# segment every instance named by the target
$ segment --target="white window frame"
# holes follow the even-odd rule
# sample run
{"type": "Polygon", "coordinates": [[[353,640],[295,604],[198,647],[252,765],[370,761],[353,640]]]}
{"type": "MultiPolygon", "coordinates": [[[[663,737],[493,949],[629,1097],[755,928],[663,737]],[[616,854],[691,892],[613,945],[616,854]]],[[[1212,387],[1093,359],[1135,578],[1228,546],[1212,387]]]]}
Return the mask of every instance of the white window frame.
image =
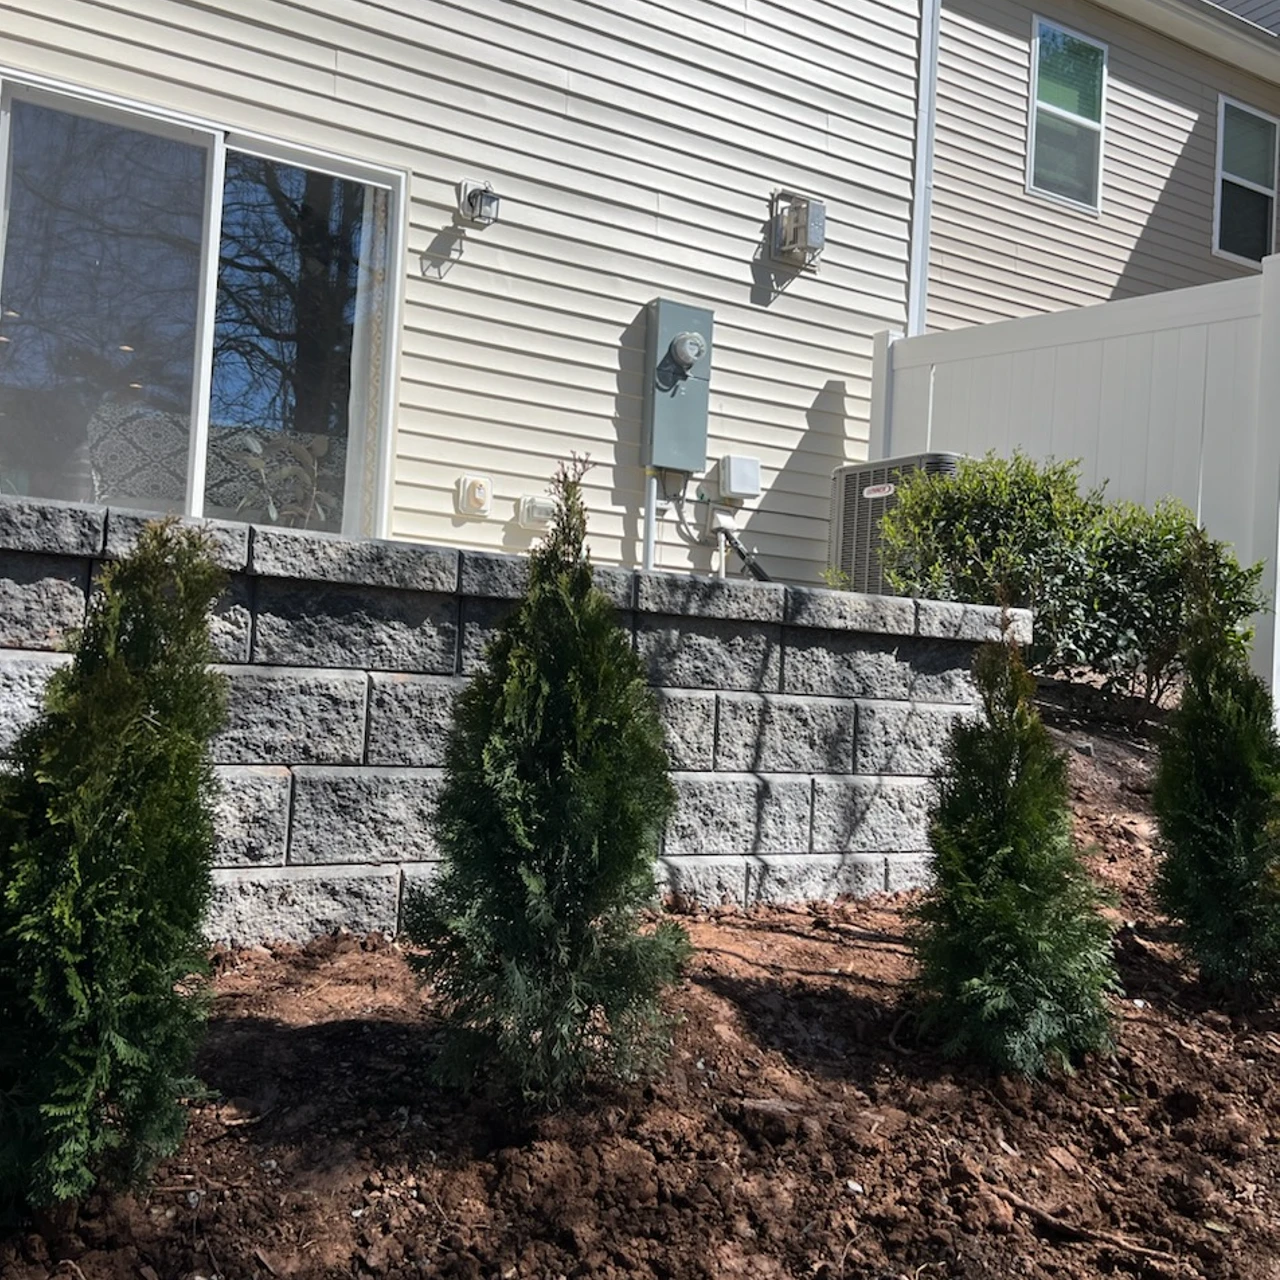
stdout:
{"type": "MultiPolygon", "coordinates": [[[[379,387],[379,448],[374,479],[375,507],[372,517],[373,536],[388,537],[391,521],[400,340],[406,282],[408,174],[403,170],[369,164],[334,152],[293,144],[267,135],[236,130],[196,117],[0,65],[0,272],[4,261],[8,213],[7,194],[10,116],[9,104],[14,97],[207,147],[205,216],[201,250],[202,269],[197,305],[187,497],[184,516],[202,518],[208,445],[217,277],[226,150],[245,152],[387,190],[390,199],[385,326],[388,339],[379,387]]],[[[363,425],[351,423],[347,451],[363,451],[363,425]]],[[[345,503],[343,535],[359,534],[351,519],[355,508],[345,503]]]]}
{"type": "Polygon", "coordinates": [[[1257,271],[1262,270],[1262,262],[1232,253],[1220,247],[1222,188],[1224,179],[1272,198],[1272,215],[1269,227],[1268,255],[1275,252],[1277,216],[1280,212],[1280,119],[1251,105],[1220,93],[1218,104],[1212,244],[1211,249],[1214,256],[1257,271]],[[1225,172],[1223,166],[1225,139],[1225,110],[1229,106],[1270,123],[1275,131],[1276,149],[1273,159],[1273,186],[1270,190],[1241,177],[1225,172]]]}
{"type": "Polygon", "coordinates": [[[1109,91],[1109,47],[1106,43],[1054,20],[1033,13],[1031,33],[1030,93],[1028,115],[1025,190],[1032,197],[1096,216],[1101,214],[1105,176],[1106,125],[1109,91]],[[1037,114],[1041,110],[1077,125],[1095,130],[1098,134],[1098,154],[1095,204],[1088,204],[1036,186],[1034,182],[1037,114]],[[1102,52],[1102,78],[1098,121],[1093,121],[1049,104],[1039,104],[1038,98],[1041,27],[1048,27],[1096,48],[1102,52]]]}

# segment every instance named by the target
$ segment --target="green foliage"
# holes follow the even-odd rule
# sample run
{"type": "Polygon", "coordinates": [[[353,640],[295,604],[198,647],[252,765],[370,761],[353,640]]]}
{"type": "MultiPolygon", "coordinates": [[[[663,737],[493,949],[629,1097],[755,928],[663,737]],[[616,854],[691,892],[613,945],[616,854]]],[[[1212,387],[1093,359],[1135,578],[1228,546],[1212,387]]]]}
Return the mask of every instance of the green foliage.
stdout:
{"type": "Polygon", "coordinates": [[[450,1034],[437,1071],[447,1081],[466,1084],[483,1068],[532,1103],[555,1103],[597,1069],[627,1079],[649,1070],[664,1054],[671,1030],[658,1005],[663,987],[677,978],[689,948],[684,931],[670,921],[642,933],[639,914],[655,897],[653,869],[659,834],[674,802],[660,723],[640,665],[607,597],[595,587],[585,543],[586,520],[580,487],[582,463],[555,478],[556,518],[546,539],[531,555],[528,591],[489,648],[485,665],[458,700],[435,824],[444,864],[435,882],[406,902],[406,934],[425,951],[413,961],[447,1005],[450,1034]]]}
{"type": "Polygon", "coordinates": [[[1035,609],[1034,665],[1050,673],[1093,672],[1106,690],[1158,702],[1180,675],[1191,608],[1187,587],[1189,558],[1204,541],[1205,568],[1213,580],[1217,622],[1224,644],[1247,644],[1246,619],[1259,608],[1260,565],[1242,570],[1227,544],[1200,540],[1193,514],[1176,499],[1163,499],[1150,510],[1131,502],[1103,503],[1100,490],[1079,496],[1077,462],[1037,464],[1017,452],[1012,459],[964,459],[956,476],[910,473],[899,485],[899,501],[881,523],[887,577],[897,590],[928,597],[1035,609]]]}
{"type": "Polygon", "coordinates": [[[934,854],[934,883],[914,913],[911,933],[919,968],[916,987],[923,1000],[922,1027],[941,1036],[946,1054],[974,1059],[1004,1071],[1036,1076],[1055,1066],[1067,1069],[1084,1053],[1108,1050],[1112,1042],[1106,995],[1117,988],[1108,927],[1098,911],[1099,895],[1073,848],[1065,761],[1055,750],[1031,703],[1034,685],[1014,647],[998,643],[982,646],[974,664],[984,710],[979,720],[958,722],[950,741],[929,832],[934,854]]]}
{"type": "Polygon", "coordinates": [[[175,1147],[185,1121],[179,1099],[191,1088],[190,1066],[206,1015],[197,977],[203,966],[202,922],[210,888],[214,778],[207,744],[223,717],[222,681],[209,673],[208,609],[221,589],[221,576],[200,536],[167,524],[147,526],[134,553],[105,569],[70,664],[52,676],[40,717],[18,738],[10,771],[0,776],[0,1219],[83,1195],[99,1180],[127,1182],[175,1147]]]}
{"type": "Polygon", "coordinates": [[[1238,999],[1275,992],[1280,985],[1280,748],[1271,696],[1262,681],[1251,672],[1242,649],[1224,643],[1218,615],[1212,545],[1200,538],[1200,552],[1189,568],[1190,589],[1196,602],[1181,704],[1168,721],[1153,794],[1163,849],[1156,889],[1163,908],[1179,925],[1183,944],[1208,987],[1238,999]]]}

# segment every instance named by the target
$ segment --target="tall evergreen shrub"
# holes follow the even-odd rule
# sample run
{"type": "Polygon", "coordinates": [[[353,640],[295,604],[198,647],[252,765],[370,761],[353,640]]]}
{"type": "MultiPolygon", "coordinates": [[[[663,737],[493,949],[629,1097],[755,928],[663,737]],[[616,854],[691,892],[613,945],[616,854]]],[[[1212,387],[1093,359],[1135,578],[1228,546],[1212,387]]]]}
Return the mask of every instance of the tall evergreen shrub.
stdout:
{"type": "Polygon", "coordinates": [[[1106,995],[1117,987],[1108,927],[1099,913],[1099,895],[1073,848],[1065,760],[1055,751],[1031,701],[1035,685],[1012,644],[983,645],[974,662],[983,715],[954,727],[939,782],[939,798],[931,818],[930,838],[935,857],[933,884],[916,910],[912,927],[923,1028],[941,1037],[946,1054],[977,1060],[1002,1071],[1036,1076],[1055,1066],[1068,1069],[1085,1052],[1106,1050],[1112,1042],[1106,995]]]}
{"type": "Polygon", "coordinates": [[[222,682],[205,668],[210,655],[207,614],[223,580],[200,536],[167,523],[147,527],[132,555],[106,567],[69,665],[58,670],[47,687],[42,714],[17,740],[10,769],[0,776],[0,1219],[79,1197],[101,1179],[127,1182],[176,1145],[184,1123],[180,1097],[191,1088],[190,1067],[206,1015],[197,976],[203,968],[201,927],[210,889],[214,781],[208,742],[223,718],[222,682]]]}
{"type": "Polygon", "coordinates": [[[1238,634],[1223,631],[1212,573],[1204,567],[1214,547],[1203,538],[1190,581],[1197,604],[1186,661],[1186,677],[1180,704],[1167,723],[1153,796],[1163,849],[1156,889],[1163,908],[1179,925],[1183,945],[1208,987],[1237,998],[1255,997],[1280,990],[1280,747],[1270,692],[1248,666],[1247,648],[1238,634]]]}
{"type": "Polygon", "coordinates": [[[455,1083],[469,1082],[481,1068],[534,1103],[553,1103],[595,1070],[627,1079],[654,1066],[666,1049],[670,1028],[659,1007],[660,992],[679,975],[689,945],[683,931],[671,921],[642,931],[640,913],[654,898],[654,862],[660,830],[674,802],[662,732],[641,665],[607,598],[595,585],[585,545],[586,519],[580,486],[583,464],[574,462],[552,484],[557,509],[549,535],[531,556],[528,590],[490,647],[484,666],[458,700],[435,827],[444,862],[437,880],[406,903],[406,933],[425,952],[413,961],[446,1004],[449,1036],[438,1074],[455,1083]]]}

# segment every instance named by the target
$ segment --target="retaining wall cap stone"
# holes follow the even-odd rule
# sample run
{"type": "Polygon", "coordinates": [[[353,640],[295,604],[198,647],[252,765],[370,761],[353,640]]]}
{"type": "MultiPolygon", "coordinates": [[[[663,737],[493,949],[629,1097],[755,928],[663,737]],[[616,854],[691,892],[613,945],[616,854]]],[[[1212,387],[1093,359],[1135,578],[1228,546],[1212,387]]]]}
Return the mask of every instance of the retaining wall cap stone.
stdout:
{"type": "Polygon", "coordinates": [[[102,555],[105,542],[106,509],[83,504],[0,495],[0,550],[7,550],[95,557],[102,555]]]}
{"type": "Polygon", "coordinates": [[[910,598],[863,594],[815,587],[788,586],[786,590],[786,621],[789,625],[834,630],[894,634],[908,636],[915,634],[916,624],[915,602],[910,598]]]}
{"type": "Polygon", "coordinates": [[[349,536],[267,526],[253,525],[249,572],[257,576],[341,583],[452,594],[458,587],[459,551],[424,544],[349,536]]]}
{"type": "Polygon", "coordinates": [[[742,621],[779,622],[783,621],[785,589],[781,584],[701,577],[690,574],[674,574],[639,571],[635,575],[636,609],[643,612],[689,617],[717,618],[742,621]]]}
{"type": "MultiPolygon", "coordinates": [[[[247,568],[249,557],[249,525],[234,522],[208,519],[190,520],[181,518],[177,523],[185,528],[199,529],[207,534],[212,544],[214,561],[222,568],[231,572],[242,572],[247,568]]],[[[111,507],[106,512],[106,532],[103,553],[107,559],[119,558],[132,551],[145,525],[167,518],[161,513],[133,511],[111,507]]]]}

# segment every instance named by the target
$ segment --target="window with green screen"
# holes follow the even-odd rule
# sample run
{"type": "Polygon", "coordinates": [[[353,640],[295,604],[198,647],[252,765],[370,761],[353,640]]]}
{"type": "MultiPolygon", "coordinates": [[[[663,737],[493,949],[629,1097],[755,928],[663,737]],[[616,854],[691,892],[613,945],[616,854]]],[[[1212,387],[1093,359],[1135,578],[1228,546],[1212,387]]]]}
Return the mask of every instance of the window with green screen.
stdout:
{"type": "Polygon", "coordinates": [[[1219,134],[1215,223],[1215,248],[1223,254],[1256,262],[1273,252],[1277,169],[1277,122],[1272,118],[1236,103],[1221,98],[1219,116],[1219,134]]]}
{"type": "Polygon", "coordinates": [[[1037,20],[1034,39],[1028,185],[1032,190],[1093,209],[1099,208],[1100,194],[1107,51],[1104,45],[1044,21],[1037,20]]]}

